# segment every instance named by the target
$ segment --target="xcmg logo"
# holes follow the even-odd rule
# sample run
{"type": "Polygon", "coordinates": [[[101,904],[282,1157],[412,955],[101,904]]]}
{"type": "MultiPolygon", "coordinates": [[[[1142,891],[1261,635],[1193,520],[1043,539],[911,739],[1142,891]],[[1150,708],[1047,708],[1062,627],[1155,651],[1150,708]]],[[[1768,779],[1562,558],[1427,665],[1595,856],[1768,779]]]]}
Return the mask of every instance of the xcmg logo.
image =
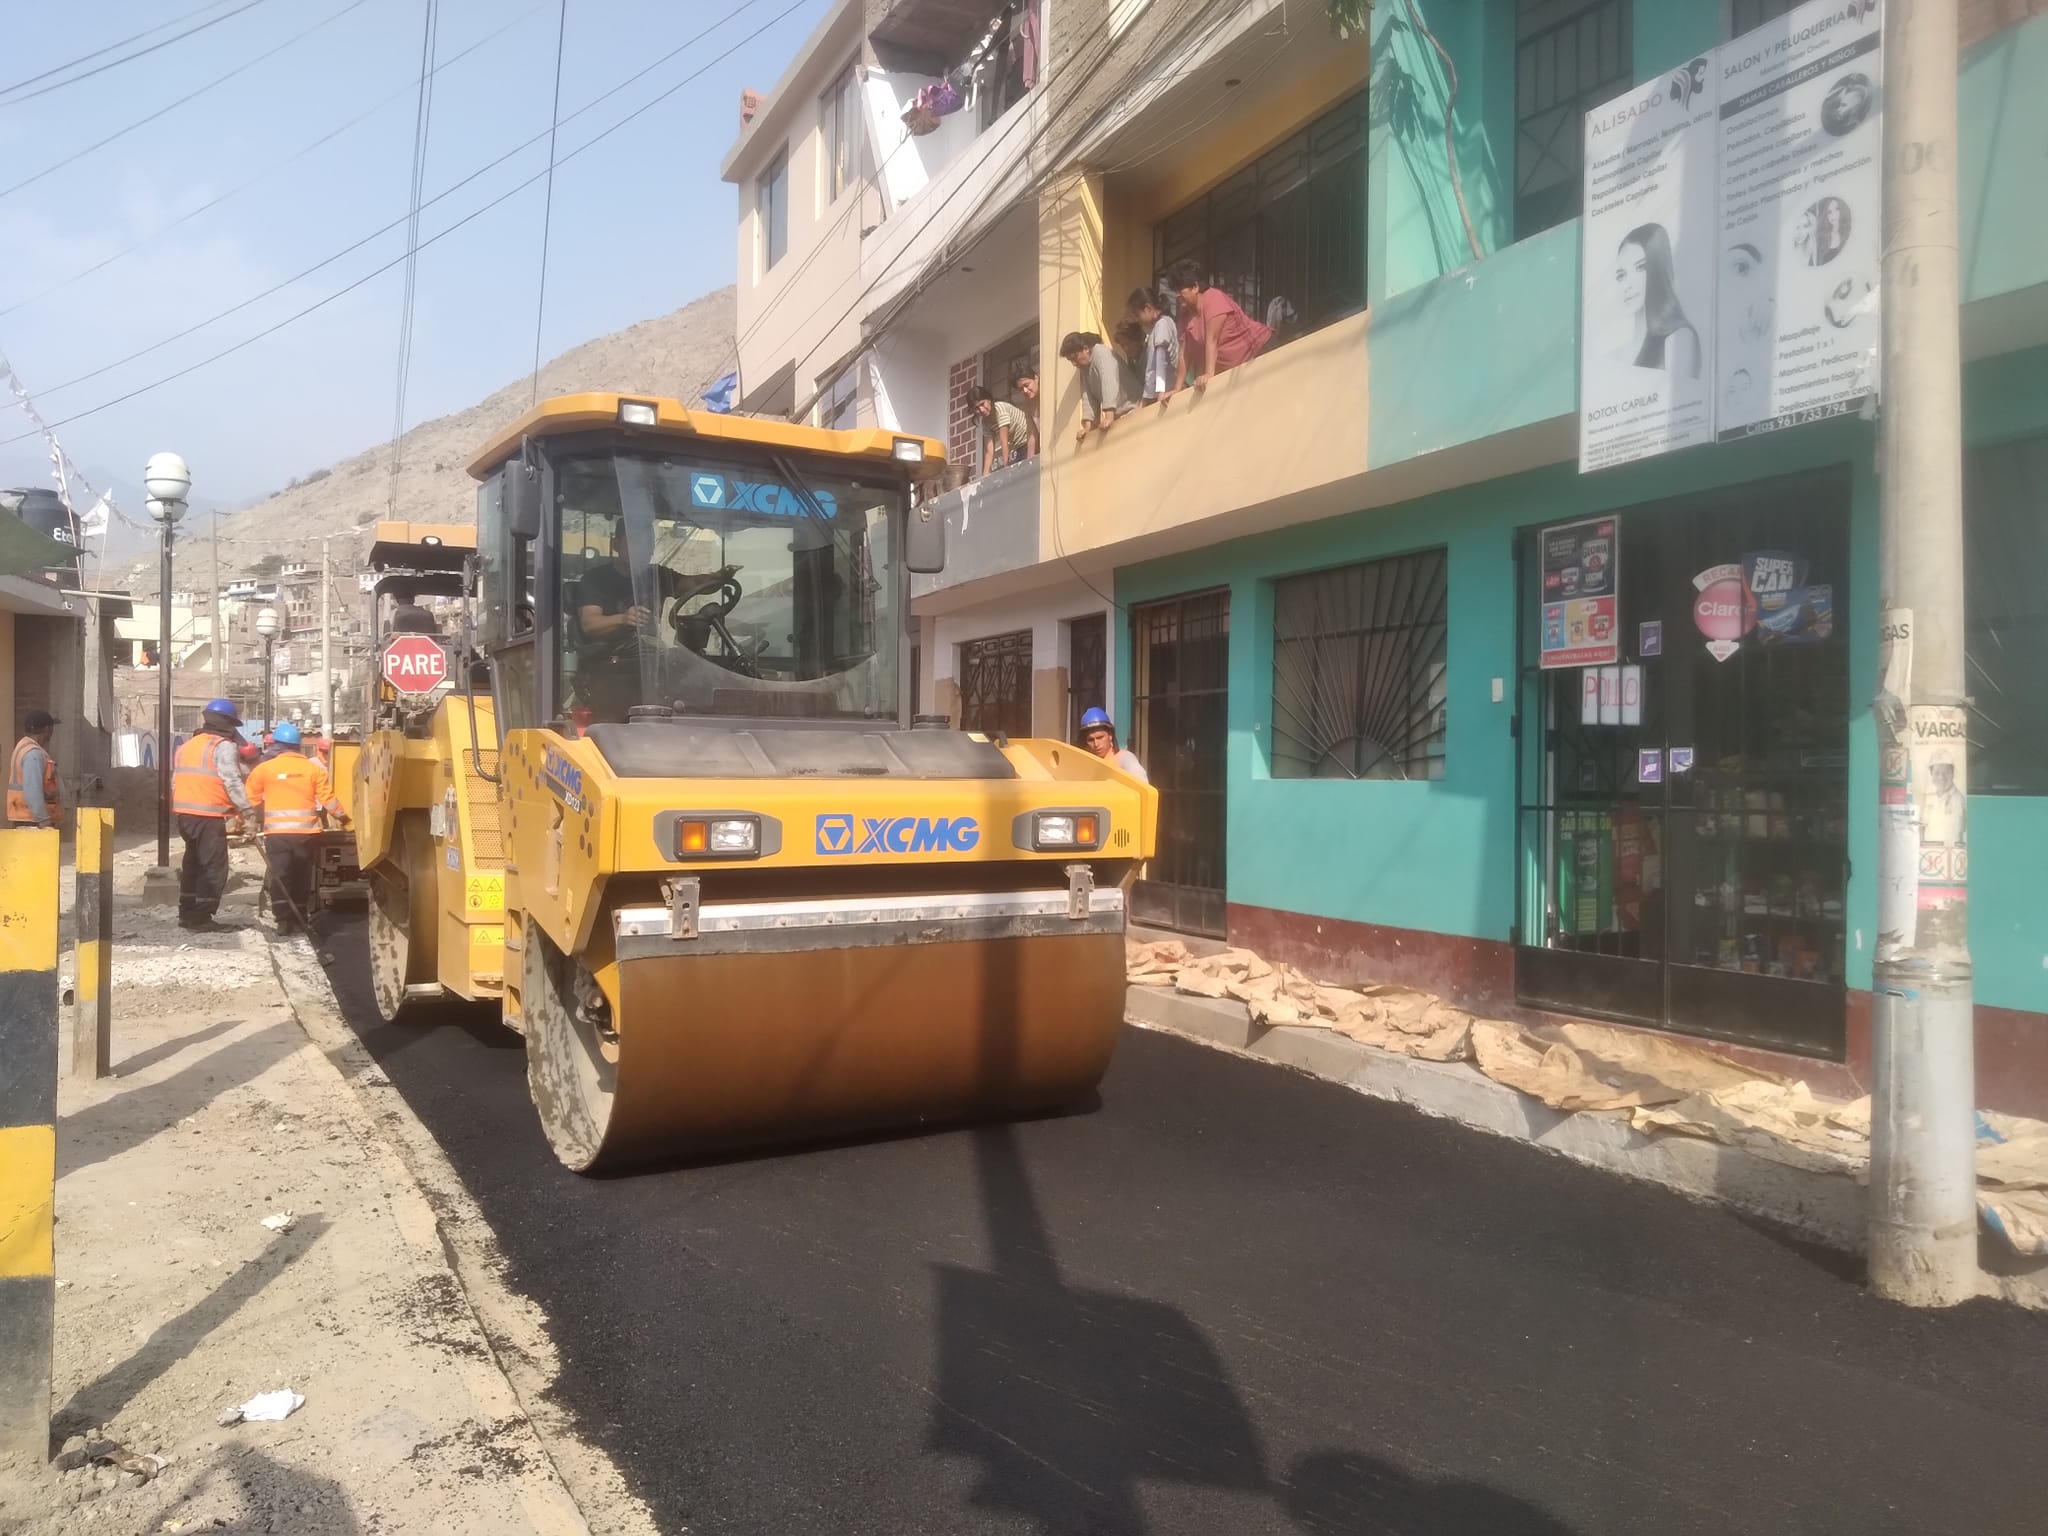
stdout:
{"type": "Polygon", "coordinates": [[[980,838],[978,823],[974,817],[855,817],[845,812],[818,815],[816,826],[816,849],[822,855],[905,854],[935,852],[968,852],[976,847],[980,838]]]}
{"type": "MultiPolygon", "coordinates": [[[[749,482],[711,472],[692,472],[689,480],[692,503],[700,507],[755,512],[771,516],[799,518],[809,515],[811,509],[804,497],[791,487],[776,482],[749,482]]],[[[836,498],[830,491],[818,490],[813,493],[819,514],[828,519],[836,516],[836,498]]]]}

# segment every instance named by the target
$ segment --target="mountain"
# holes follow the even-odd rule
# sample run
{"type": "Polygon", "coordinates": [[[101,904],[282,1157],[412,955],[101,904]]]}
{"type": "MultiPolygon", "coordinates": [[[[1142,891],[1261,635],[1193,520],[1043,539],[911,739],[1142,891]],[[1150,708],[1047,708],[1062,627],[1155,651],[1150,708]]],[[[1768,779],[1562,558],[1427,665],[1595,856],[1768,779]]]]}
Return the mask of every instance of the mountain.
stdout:
{"type": "MultiPolygon", "coordinates": [[[[712,382],[735,365],[736,289],[727,285],[673,312],[573,347],[542,366],[539,382],[540,398],[589,390],[606,390],[694,399],[712,382]]],[[[390,515],[391,449],[383,443],[304,478],[259,503],[220,518],[223,545],[231,536],[238,555],[231,569],[223,559],[222,581],[247,572],[251,550],[271,551],[287,560],[319,558],[321,535],[355,532],[347,544],[337,539],[333,552],[338,567],[368,547],[371,523],[390,515]]],[[[534,392],[531,377],[521,377],[474,406],[413,426],[400,441],[397,507],[399,517],[417,521],[473,522],[475,486],[464,470],[473,452],[530,407],[534,392]]],[[[122,585],[139,596],[156,592],[156,565],[150,560],[133,565],[122,585]]]]}

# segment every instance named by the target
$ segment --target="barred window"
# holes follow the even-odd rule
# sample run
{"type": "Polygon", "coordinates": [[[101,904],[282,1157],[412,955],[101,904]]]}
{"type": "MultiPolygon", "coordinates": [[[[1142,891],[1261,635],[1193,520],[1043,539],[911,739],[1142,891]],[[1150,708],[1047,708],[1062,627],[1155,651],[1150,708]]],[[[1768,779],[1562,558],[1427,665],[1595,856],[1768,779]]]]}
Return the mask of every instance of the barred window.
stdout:
{"type": "Polygon", "coordinates": [[[1583,112],[1627,88],[1633,80],[1632,0],[1517,0],[1515,198],[1515,235],[1521,240],[1579,215],[1581,198],[1583,112]]]}
{"type": "Polygon", "coordinates": [[[1445,550],[1436,549],[1287,578],[1276,583],[1271,773],[1277,778],[1440,779],[1445,766],[1447,565],[1445,550]]]}
{"type": "Polygon", "coordinates": [[[2048,795],[2048,671],[2040,663],[2048,644],[2048,435],[1970,450],[1964,466],[1964,519],[1966,554],[1966,662],[1971,703],[1969,794],[2048,795]]]}
{"type": "Polygon", "coordinates": [[[1752,30],[1791,11],[1802,0],[1728,0],[1726,36],[1731,39],[1739,37],[1752,30]]]}

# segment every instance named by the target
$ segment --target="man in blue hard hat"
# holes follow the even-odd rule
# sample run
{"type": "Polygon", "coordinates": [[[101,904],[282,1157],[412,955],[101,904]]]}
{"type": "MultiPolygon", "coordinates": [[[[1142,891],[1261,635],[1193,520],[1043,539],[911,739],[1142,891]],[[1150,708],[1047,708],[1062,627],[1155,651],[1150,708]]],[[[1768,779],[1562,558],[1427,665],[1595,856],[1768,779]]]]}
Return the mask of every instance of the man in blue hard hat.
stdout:
{"type": "Polygon", "coordinates": [[[206,932],[223,928],[214,918],[229,879],[228,835],[231,823],[237,832],[251,809],[242,776],[240,720],[234,703],[218,697],[204,707],[201,729],[176,750],[172,786],[172,808],[185,849],[180,871],[179,926],[206,932]]]}
{"type": "Polygon", "coordinates": [[[1113,722],[1104,710],[1098,707],[1092,707],[1084,712],[1080,724],[1080,744],[1087,750],[1143,782],[1149,782],[1146,771],[1135,754],[1119,747],[1113,722]]]}

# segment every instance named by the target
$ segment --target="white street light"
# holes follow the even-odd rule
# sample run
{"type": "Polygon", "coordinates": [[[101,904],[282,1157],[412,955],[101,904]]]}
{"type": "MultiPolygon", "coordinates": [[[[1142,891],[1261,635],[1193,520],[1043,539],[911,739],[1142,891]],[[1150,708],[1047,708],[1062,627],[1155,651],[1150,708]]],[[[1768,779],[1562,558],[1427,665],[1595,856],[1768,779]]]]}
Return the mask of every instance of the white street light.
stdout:
{"type": "Polygon", "coordinates": [[[191,482],[189,467],[180,455],[170,452],[160,452],[151,456],[144,469],[144,488],[150,498],[168,503],[183,503],[187,500],[191,482]]]}
{"type": "Polygon", "coordinates": [[[267,639],[275,636],[279,629],[279,616],[274,608],[266,606],[260,609],[255,619],[255,628],[258,635],[267,639]]]}

